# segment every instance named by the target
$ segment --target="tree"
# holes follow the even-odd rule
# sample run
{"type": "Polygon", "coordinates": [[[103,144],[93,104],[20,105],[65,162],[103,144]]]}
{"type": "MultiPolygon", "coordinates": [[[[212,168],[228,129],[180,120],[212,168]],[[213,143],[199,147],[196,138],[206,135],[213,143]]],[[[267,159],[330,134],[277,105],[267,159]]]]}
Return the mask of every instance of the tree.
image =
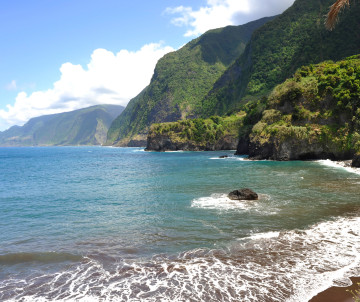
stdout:
{"type": "Polygon", "coordinates": [[[331,30],[334,28],[337,21],[339,12],[346,6],[349,6],[350,4],[349,0],[337,0],[330,8],[329,12],[328,12],[326,21],[325,26],[326,24],[327,29],[331,30]]]}

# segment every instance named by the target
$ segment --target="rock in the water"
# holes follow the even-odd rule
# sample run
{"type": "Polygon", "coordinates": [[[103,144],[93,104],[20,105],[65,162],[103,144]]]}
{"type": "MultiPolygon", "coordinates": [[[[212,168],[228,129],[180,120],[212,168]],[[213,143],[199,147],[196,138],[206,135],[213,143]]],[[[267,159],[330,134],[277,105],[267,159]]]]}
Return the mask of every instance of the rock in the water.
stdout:
{"type": "Polygon", "coordinates": [[[360,154],[356,154],[356,156],[355,154],[352,160],[351,166],[354,167],[355,167],[359,168],[360,166],[360,154]]]}
{"type": "Polygon", "coordinates": [[[220,156],[218,157],[220,158],[228,158],[228,155],[222,155],[220,156]]]}
{"type": "Polygon", "coordinates": [[[258,200],[258,194],[251,190],[252,189],[245,188],[244,189],[236,190],[233,191],[228,194],[228,198],[232,200],[258,200]]]}

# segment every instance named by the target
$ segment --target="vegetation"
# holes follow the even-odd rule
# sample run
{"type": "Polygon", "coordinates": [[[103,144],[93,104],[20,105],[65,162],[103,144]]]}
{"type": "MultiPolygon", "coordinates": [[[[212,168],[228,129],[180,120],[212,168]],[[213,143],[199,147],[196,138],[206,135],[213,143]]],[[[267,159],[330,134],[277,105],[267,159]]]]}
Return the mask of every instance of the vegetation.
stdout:
{"type": "Polygon", "coordinates": [[[303,150],[307,145],[308,153],[334,154],[332,156],[343,158],[349,157],[360,150],[360,54],[337,62],[328,61],[315,65],[311,65],[300,68],[295,74],[293,78],[287,80],[273,90],[268,99],[267,108],[263,113],[261,119],[253,128],[250,136],[252,143],[260,147],[269,144],[274,144],[275,148],[287,142],[291,142],[291,149],[297,149],[296,145],[302,145],[303,150]]]}
{"type": "Polygon", "coordinates": [[[359,3],[354,3],[351,10],[344,10],[342,18],[336,28],[332,31],[325,30],[324,21],[328,8],[334,0],[315,1],[311,0],[296,0],[293,5],[281,15],[255,31],[243,54],[236,61],[215,84],[213,89],[203,101],[203,106],[215,110],[212,114],[224,114],[227,110],[237,107],[239,103],[244,103],[249,100],[268,95],[276,85],[281,83],[294,74],[297,69],[304,65],[315,64],[327,60],[339,60],[345,57],[357,54],[360,48],[360,40],[358,35],[360,7],[359,3]]]}
{"type": "Polygon", "coordinates": [[[155,123],[176,121],[180,119],[191,118],[198,116],[208,117],[213,114],[208,114],[211,110],[201,106],[201,101],[207,94],[229,65],[242,53],[254,30],[272,18],[265,18],[240,26],[230,26],[210,31],[189,43],[177,51],[168,54],[158,61],[150,85],[143,90],[139,95],[132,99],[123,113],[113,123],[108,134],[108,144],[126,145],[137,135],[145,137],[151,124],[155,123]]]}
{"type": "Polygon", "coordinates": [[[199,149],[205,150],[210,146],[214,146],[226,138],[234,139],[236,142],[239,137],[239,131],[243,126],[244,118],[246,113],[242,111],[240,113],[225,117],[213,116],[207,119],[198,118],[189,120],[184,120],[173,122],[157,124],[153,124],[150,129],[149,138],[152,139],[164,136],[169,139],[172,143],[177,144],[182,143],[194,146],[199,149]]]}
{"type": "Polygon", "coordinates": [[[328,14],[327,13],[326,26],[329,30],[335,29],[334,28],[337,21],[338,15],[342,9],[346,6],[349,6],[350,4],[349,0],[337,0],[331,7],[328,14]]]}
{"type": "Polygon", "coordinates": [[[112,121],[123,111],[124,107],[113,105],[100,105],[65,113],[43,116],[31,119],[23,127],[15,126],[3,132],[0,132],[0,146],[40,146],[63,145],[99,145],[105,143],[108,129],[112,121]]]}

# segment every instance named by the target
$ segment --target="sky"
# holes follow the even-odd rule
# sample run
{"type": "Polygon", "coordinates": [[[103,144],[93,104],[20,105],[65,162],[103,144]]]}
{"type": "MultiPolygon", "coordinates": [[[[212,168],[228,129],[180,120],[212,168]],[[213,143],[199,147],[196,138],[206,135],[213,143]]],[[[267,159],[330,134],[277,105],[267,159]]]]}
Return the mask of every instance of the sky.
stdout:
{"type": "Polygon", "coordinates": [[[240,25],[267,16],[279,14],[291,6],[294,0],[156,0],[149,1],[127,0],[0,0],[0,132],[14,125],[23,125],[32,117],[75,110],[98,104],[116,104],[124,106],[149,84],[157,61],[168,52],[175,51],[188,42],[210,29],[232,25],[240,25]]]}

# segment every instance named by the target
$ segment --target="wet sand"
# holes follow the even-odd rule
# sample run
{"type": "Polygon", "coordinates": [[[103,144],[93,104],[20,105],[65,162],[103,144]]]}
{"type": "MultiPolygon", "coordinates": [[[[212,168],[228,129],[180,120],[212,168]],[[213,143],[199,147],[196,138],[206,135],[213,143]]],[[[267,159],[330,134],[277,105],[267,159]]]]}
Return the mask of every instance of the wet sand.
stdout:
{"type": "MultiPolygon", "coordinates": [[[[352,294],[347,291],[348,290],[360,290],[360,286],[357,284],[360,283],[360,278],[351,278],[351,279],[353,283],[351,286],[347,287],[332,287],[320,293],[309,301],[310,302],[353,302],[355,301],[352,294]]],[[[360,299],[360,294],[359,297],[360,299]]]]}

